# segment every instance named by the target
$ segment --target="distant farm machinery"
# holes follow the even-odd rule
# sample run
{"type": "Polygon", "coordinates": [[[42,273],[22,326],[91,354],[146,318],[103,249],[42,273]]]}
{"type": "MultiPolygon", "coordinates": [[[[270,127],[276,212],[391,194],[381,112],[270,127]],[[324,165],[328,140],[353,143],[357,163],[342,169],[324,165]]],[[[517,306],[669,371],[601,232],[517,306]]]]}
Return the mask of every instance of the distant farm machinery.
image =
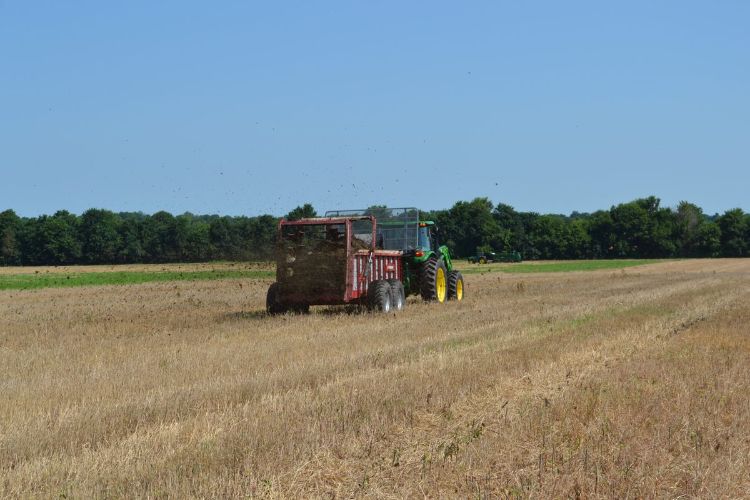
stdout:
{"type": "Polygon", "coordinates": [[[462,301],[464,294],[464,282],[462,274],[454,269],[448,247],[439,244],[433,221],[420,221],[418,210],[411,208],[379,209],[326,212],[325,217],[303,219],[296,221],[282,220],[279,225],[276,252],[276,282],[269,287],[266,305],[269,314],[278,314],[290,311],[306,313],[311,305],[361,304],[375,310],[386,312],[403,309],[408,295],[420,295],[424,300],[442,303],[448,300],[462,301]]]}
{"type": "Polygon", "coordinates": [[[518,251],[496,252],[488,251],[490,252],[479,251],[476,255],[470,256],[467,259],[469,263],[478,264],[484,264],[496,262],[509,262],[514,263],[522,261],[522,256],[518,251]]]}

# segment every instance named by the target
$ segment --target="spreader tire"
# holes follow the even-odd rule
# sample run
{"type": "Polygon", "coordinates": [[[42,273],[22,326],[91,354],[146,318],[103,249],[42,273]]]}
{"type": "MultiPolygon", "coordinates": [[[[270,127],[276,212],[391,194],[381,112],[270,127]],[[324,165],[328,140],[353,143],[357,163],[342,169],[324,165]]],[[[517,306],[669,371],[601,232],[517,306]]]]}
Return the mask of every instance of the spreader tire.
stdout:
{"type": "Polygon", "coordinates": [[[391,286],[386,280],[378,280],[371,283],[370,284],[368,293],[370,310],[378,311],[386,313],[390,312],[392,307],[391,295],[391,286]]]}
{"type": "Polygon", "coordinates": [[[286,313],[288,309],[286,305],[281,302],[280,296],[279,283],[273,283],[269,288],[267,293],[266,304],[266,310],[268,314],[273,315],[281,314],[286,313]]]}
{"type": "Polygon", "coordinates": [[[432,257],[423,263],[420,273],[420,292],[424,301],[432,301],[445,302],[447,295],[447,273],[445,265],[442,260],[437,259],[437,257],[432,257]]]}
{"type": "Polygon", "coordinates": [[[393,310],[397,311],[401,311],[405,306],[405,291],[403,283],[398,280],[394,279],[388,281],[391,291],[391,302],[393,310]]]}
{"type": "Polygon", "coordinates": [[[290,310],[297,314],[309,314],[310,310],[310,306],[307,304],[293,304],[290,308],[290,310]]]}
{"type": "Polygon", "coordinates": [[[448,300],[454,300],[459,301],[463,300],[464,288],[464,284],[463,277],[461,273],[457,271],[451,271],[448,275],[448,300]]]}

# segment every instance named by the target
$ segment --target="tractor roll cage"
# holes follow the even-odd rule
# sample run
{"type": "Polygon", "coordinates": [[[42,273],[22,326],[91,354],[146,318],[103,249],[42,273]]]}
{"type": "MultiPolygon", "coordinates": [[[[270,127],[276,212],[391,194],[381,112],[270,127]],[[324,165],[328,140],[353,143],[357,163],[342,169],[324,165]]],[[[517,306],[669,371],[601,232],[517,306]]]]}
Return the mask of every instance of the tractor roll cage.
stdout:
{"type": "MultiPolygon", "coordinates": [[[[375,206],[367,209],[339,210],[326,212],[326,217],[341,217],[374,216],[378,221],[376,239],[377,247],[388,250],[403,251],[410,251],[420,247],[420,230],[422,224],[419,219],[419,209],[412,207],[406,207],[392,208],[375,206]]],[[[433,225],[430,221],[427,225],[433,225]]]]}

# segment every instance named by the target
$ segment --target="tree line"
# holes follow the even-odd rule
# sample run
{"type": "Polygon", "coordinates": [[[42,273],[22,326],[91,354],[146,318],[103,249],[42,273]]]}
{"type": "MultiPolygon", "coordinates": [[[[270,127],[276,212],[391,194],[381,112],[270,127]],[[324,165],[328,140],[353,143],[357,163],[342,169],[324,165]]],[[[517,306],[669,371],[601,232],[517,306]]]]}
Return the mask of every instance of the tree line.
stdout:
{"type": "MultiPolygon", "coordinates": [[[[424,217],[435,221],[440,229],[439,237],[457,257],[466,257],[480,251],[518,251],[527,259],[657,258],[684,257],[750,257],[750,215],[738,208],[710,216],[694,203],[682,202],[675,208],[661,207],[659,198],[650,196],[594,212],[565,215],[521,212],[506,204],[495,205],[487,198],[456,202],[450,209],[425,212],[424,217]]],[[[63,210],[54,214],[35,217],[19,217],[12,209],[0,213],[0,265],[52,265],[196,262],[215,260],[269,260],[273,254],[278,217],[265,215],[255,217],[182,214],[176,216],[164,211],[151,214],[90,209],[79,216],[63,210]]],[[[304,204],[285,216],[290,219],[317,215],[311,204],[304,204]]]]}
{"type": "Polygon", "coordinates": [[[272,256],[278,218],[268,215],[255,217],[201,216],[188,213],[176,216],[164,211],[148,215],[140,213],[117,213],[100,209],[90,209],[79,216],[63,210],[55,213],[34,218],[20,218],[11,210],[0,213],[0,265],[51,265],[197,262],[216,260],[266,260],[272,256]]]}
{"type": "Polygon", "coordinates": [[[651,196],[590,213],[574,212],[570,215],[540,214],[533,212],[518,212],[508,205],[502,203],[495,206],[486,198],[478,198],[468,202],[458,202],[450,210],[434,211],[431,215],[441,229],[444,240],[458,256],[467,256],[479,250],[519,251],[528,260],[545,259],[667,258],[678,257],[739,257],[750,256],[750,215],[738,208],[729,210],[720,215],[707,216],[698,205],[683,201],[674,209],[660,206],[659,198],[651,196]]]}

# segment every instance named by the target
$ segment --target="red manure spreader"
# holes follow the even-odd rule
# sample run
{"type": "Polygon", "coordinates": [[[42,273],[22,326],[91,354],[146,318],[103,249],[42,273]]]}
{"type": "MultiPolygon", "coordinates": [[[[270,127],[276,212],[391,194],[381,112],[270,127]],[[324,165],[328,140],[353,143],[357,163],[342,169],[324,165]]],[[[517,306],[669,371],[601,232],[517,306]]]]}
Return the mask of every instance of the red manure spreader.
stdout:
{"type": "Polygon", "coordinates": [[[375,245],[376,239],[376,220],[371,216],[304,219],[297,221],[281,221],[277,243],[276,262],[277,266],[276,281],[267,291],[267,309],[270,314],[276,314],[288,311],[306,312],[310,305],[334,305],[358,303],[386,312],[403,308],[405,296],[402,282],[403,272],[402,253],[398,251],[377,249],[375,245]]]}

